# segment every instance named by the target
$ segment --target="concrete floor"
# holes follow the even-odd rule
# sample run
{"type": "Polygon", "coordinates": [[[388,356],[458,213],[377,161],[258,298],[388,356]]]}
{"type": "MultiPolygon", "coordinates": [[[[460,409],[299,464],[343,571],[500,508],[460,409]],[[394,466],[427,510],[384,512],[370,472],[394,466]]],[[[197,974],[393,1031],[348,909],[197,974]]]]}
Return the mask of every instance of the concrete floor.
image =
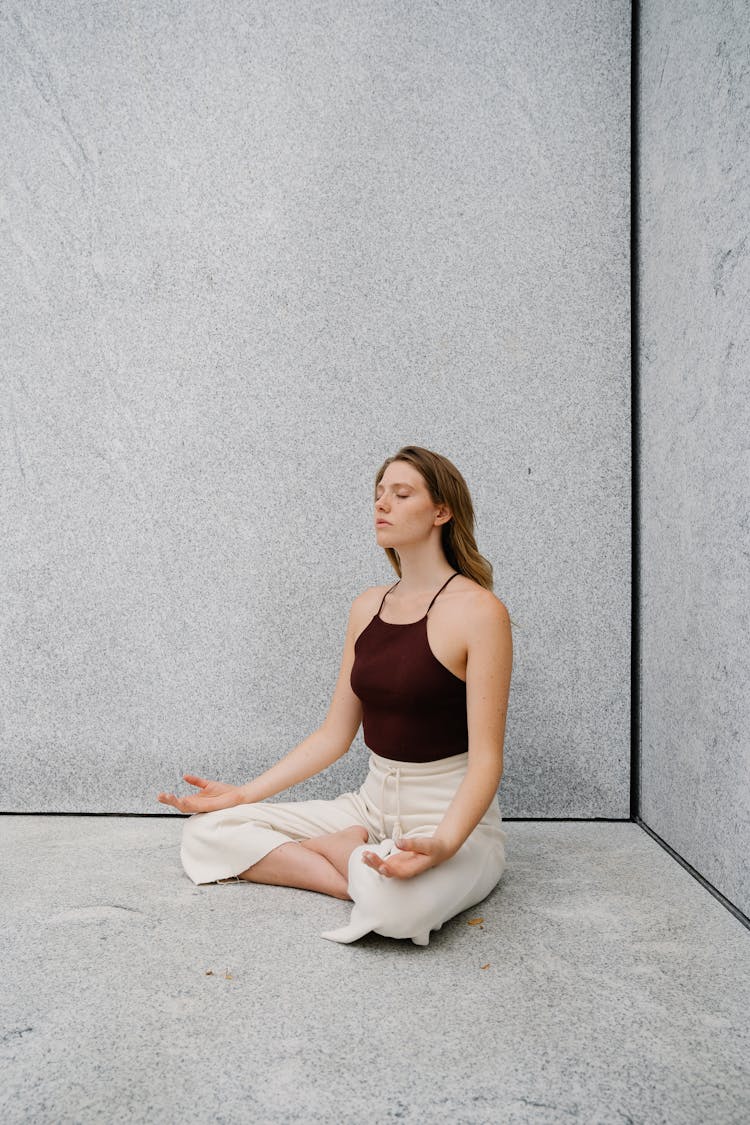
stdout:
{"type": "Polygon", "coordinates": [[[482,905],[451,921],[424,948],[372,935],[346,947],[323,940],[318,932],[345,922],[349,904],[304,891],[239,884],[194,887],[179,863],[180,818],[0,816],[3,922],[0,1118],[4,1123],[172,1122],[239,1123],[368,1123],[554,1125],[560,1122],[728,1125],[750,1122],[750,933],[637,825],[628,823],[508,822],[508,867],[498,887],[482,905]]]}

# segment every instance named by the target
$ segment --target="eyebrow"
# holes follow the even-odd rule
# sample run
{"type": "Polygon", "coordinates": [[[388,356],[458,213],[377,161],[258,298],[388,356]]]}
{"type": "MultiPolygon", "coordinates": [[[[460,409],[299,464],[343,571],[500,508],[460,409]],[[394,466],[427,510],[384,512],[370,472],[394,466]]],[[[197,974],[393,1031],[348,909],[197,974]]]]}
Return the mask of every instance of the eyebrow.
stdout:
{"type": "MultiPolygon", "coordinates": [[[[408,482],[394,482],[392,487],[402,487],[415,488],[416,486],[411,484],[408,482]]],[[[377,488],[384,487],[382,481],[378,483],[377,488]]]]}

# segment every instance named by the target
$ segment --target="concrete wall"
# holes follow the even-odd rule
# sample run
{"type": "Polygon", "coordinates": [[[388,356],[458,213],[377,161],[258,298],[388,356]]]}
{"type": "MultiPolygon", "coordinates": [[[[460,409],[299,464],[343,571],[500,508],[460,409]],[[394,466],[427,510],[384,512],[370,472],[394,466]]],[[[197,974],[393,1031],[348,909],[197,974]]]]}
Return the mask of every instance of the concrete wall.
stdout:
{"type": "MultiPolygon", "coordinates": [[[[629,332],[629,5],[625,3],[446,4],[338,0],[67,4],[20,0],[0,10],[2,173],[0,232],[3,267],[2,472],[2,809],[163,812],[154,794],[177,785],[184,770],[241,782],[268,766],[323,721],[335,683],[349,604],[360,589],[396,578],[372,535],[371,495],[375,468],[405,441],[426,445],[454,459],[473,490],[480,541],[515,623],[515,664],[500,807],[507,816],[628,816],[630,607],[629,332]]],[[[326,796],[359,783],[366,766],[361,734],[347,759],[294,794],[326,796]]]]}
{"type": "Polygon", "coordinates": [[[686,5],[648,0],[641,8],[640,180],[641,184],[639,314],[640,324],[642,510],[642,716],[641,814],[644,821],[740,909],[750,913],[750,645],[750,521],[748,507],[749,458],[750,284],[750,10],[746,2],[724,3],[702,0],[686,5]]]}

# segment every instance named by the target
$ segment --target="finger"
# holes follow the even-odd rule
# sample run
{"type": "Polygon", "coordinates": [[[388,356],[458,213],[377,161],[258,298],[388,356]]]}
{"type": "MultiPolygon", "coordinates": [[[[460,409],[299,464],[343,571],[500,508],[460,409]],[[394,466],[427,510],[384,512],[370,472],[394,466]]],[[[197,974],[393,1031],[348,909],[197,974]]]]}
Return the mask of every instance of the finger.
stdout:
{"type": "Polygon", "coordinates": [[[158,800],[162,803],[176,808],[181,811],[180,799],[172,794],[162,794],[164,795],[159,795],[158,800]]]}
{"type": "Polygon", "coordinates": [[[159,800],[166,804],[170,805],[179,811],[184,812],[189,812],[196,811],[190,805],[193,799],[189,797],[178,797],[174,794],[169,793],[159,794],[159,800]]]}
{"type": "Polygon", "coordinates": [[[390,858],[386,861],[378,869],[380,874],[387,878],[402,878],[407,873],[397,864],[395,864],[390,858]]]}
{"type": "Polygon", "coordinates": [[[184,774],[182,778],[190,784],[201,787],[205,787],[209,782],[205,779],[196,775],[184,774]]]}
{"type": "Polygon", "coordinates": [[[362,859],[365,864],[382,875],[388,876],[390,874],[382,858],[378,854],[370,852],[371,853],[363,853],[362,859]]]}

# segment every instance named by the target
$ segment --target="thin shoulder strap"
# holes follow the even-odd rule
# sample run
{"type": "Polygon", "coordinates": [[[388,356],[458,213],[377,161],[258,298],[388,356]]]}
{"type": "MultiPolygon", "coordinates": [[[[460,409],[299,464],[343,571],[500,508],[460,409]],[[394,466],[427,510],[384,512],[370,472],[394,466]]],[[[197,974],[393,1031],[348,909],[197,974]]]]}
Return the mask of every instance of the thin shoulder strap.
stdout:
{"type": "Polygon", "coordinates": [[[394,587],[400,583],[400,578],[394,585],[388,588],[383,596],[377,614],[378,616],[387,595],[394,587]]]}
{"type": "Polygon", "coordinates": [[[459,572],[454,572],[446,581],[437,593],[436,593],[427,609],[425,616],[427,615],[434,602],[438,596],[449,582],[458,575],[459,572]]]}

